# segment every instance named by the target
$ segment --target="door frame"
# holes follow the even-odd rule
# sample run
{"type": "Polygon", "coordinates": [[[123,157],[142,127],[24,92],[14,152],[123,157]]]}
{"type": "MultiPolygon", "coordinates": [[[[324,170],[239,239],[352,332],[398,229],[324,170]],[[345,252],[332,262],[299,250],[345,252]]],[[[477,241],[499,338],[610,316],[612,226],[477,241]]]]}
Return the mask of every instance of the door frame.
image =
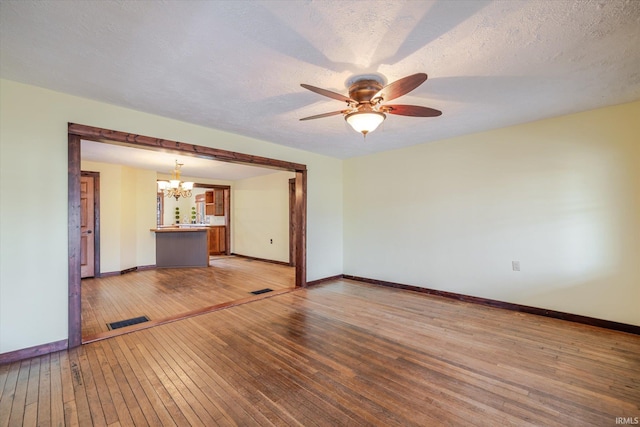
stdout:
{"type": "Polygon", "coordinates": [[[280,160],[180,142],[117,131],[79,124],[68,123],[68,273],[68,349],[82,345],[81,326],[81,289],[80,266],[80,198],[81,152],[81,139],[104,143],[123,145],[159,151],[172,152],[227,162],[266,167],[274,169],[295,172],[295,240],[297,249],[295,255],[295,287],[306,287],[306,234],[307,212],[307,165],[280,160]]]}
{"type": "Polygon", "coordinates": [[[289,266],[295,267],[296,242],[295,237],[296,224],[295,205],[295,200],[296,196],[295,189],[295,178],[291,178],[288,182],[289,196],[289,266]]]}
{"type": "Polygon", "coordinates": [[[94,277],[99,278],[100,276],[100,173],[91,171],[81,171],[81,176],[89,177],[93,177],[94,181],[94,192],[93,190],[94,202],[93,206],[94,212],[94,229],[93,233],[94,237],[94,277]]]}

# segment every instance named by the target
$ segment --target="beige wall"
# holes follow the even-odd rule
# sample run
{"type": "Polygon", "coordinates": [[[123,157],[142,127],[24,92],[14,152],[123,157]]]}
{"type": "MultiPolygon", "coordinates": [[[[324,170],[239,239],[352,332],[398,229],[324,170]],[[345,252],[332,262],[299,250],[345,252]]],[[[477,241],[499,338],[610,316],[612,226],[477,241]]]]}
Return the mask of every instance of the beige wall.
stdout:
{"type": "MultiPolygon", "coordinates": [[[[65,339],[67,335],[68,292],[67,191],[67,123],[71,122],[202,145],[305,164],[309,167],[307,250],[308,254],[308,281],[342,273],[342,161],[258,140],[148,114],[5,80],[0,81],[0,354],[65,339]],[[35,194],[20,188],[42,188],[46,189],[35,194]]],[[[135,254],[144,250],[136,243],[135,254]]]]}
{"type": "MultiPolygon", "coordinates": [[[[343,273],[445,290],[640,325],[640,140],[640,103],[623,105],[342,161],[265,142],[0,79],[0,354],[67,338],[67,121],[307,164],[308,168],[308,280],[314,280],[343,273]],[[513,259],[521,262],[521,272],[510,271],[513,259]],[[47,189],[35,194],[20,188],[42,188],[44,182],[47,189]]],[[[133,250],[105,249],[123,270],[133,256],[137,265],[153,264],[147,257],[149,242],[138,234],[133,250]]],[[[114,212],[111,226],[123,239],[123,230],[145,230],[146,214],[136,216],[136,225],[122,225],[130,217],[114,212]]],[[[130,171],[114,172],[119,181],[134,179],[140,193],[148,180],[130,171]]]]}
{"type": "Polygon", "coordinates": [[[640,325],[640,103],[636,102],[412,147],[344,161],[345,274],[408,284],[640,325]],[[512,271],[512,261],[521,261],[521,272],[512,271]]]}
{"type": "Polygon", "coordinates": [[[138,266],[155,265],[155,243],[154,236],[150,229],[155,227],[155,210],[156,172],[98,162],[83,161],[80,168],[84,171],[100,172],[100,273],[117,272],[138,266]]]}
{"type": "Polygon", "coordinates": [[[289,179],[295,177],[295,173],[287,172],[279,172],[243,180],[235,181],[232,199],[233,211],[232,227],[233,231],[233,253],[278,261],[289,262],[289,179]]]}
{"type": "Polygon", "coordinates": [[[84,171],[98,172],[100,175],[100,229],[101,233],[100,252],[100,266],[101,272],[108,272],[121,271],[121,248],[120,233],[122,217],[121,212],[122,208],[121,193],[123,188],[122,177],[122,166],[102,163],[83,161],[80,168],[84,171]]]}
{"type": "Polygon", "coordinates": [[[136,243],[135,264],[126,268],[141,266],[155,265],[155,234],[148,230],[156,227],[156,208],[157,174],[153,171],[134,169],[135,173],[136,191],[135,201],[131,205],[136,207],[135,227],[136,243]]]}

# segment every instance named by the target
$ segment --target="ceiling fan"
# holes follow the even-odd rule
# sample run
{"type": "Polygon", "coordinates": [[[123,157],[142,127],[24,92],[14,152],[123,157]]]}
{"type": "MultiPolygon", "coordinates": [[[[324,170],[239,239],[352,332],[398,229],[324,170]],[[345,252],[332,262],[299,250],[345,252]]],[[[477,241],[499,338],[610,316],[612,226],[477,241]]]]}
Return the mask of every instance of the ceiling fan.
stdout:
{"type": "Polygon", "coordinates": [[[392,100],[406,94],[415,89],[428,79],[426,73],[417,73],[398,80],[385,86],[374,76],[364,76],[356,79],[349,85],[349,97],[338,93],[306,84],[301,84],[302,87],[311,91],[347,103],[347,109],[305,117],[299,120],[303,121],[327,117],[342,114],[347,122],[356,130],[365,136],[377,128],[385,119],[387,114],[392,114],[417,117],[436,117],[442,115],[441,111],[426,107],[411,105],[392,105],[383,103],[392,100]]]}

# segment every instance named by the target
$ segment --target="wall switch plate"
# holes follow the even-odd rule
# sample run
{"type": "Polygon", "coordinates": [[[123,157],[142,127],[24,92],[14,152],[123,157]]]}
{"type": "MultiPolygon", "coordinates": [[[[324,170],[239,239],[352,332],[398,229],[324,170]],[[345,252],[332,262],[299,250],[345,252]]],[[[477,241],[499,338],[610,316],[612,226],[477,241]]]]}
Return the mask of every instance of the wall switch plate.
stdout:
{"type": "Polygon", "coordinates": [[[520,261],[512,261],[512,270],[515,271],[520,271],[520,261]]]}

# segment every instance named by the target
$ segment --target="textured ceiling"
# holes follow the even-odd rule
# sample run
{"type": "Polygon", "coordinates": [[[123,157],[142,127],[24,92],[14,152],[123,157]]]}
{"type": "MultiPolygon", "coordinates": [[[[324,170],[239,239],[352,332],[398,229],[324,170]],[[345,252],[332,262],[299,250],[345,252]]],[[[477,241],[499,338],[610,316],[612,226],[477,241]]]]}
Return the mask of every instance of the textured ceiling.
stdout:
{"type": "Polygon", "coordinates": [[[277,170],[226,162],[213,161],[208,159],[160,151],[156,151],[106,143],[81,140],[81,154],[83,160],[114,164],[155,171],[162,174],[170,175],[177,161],[182,164],[181,171],[182,178],[193,179],[202,178],[233,181],[271,174],[278,172],[277,170]]]}
{"type": "Polygon", "coordinates": [[[0,1],[0,73],[1,77],[344,159],[445,138],[640,99],[640,0],[444,1],[136,1],[0,1]],[[346,83],[355,75],[376,73],[389,83],[416,72],[426,72],[430,79],[417,89],[393,102],[427,106],[444,111],[437,119],[389,116],[383,125],[364,140],[338,116],[303,122],[298,118],[342,109],[344,104],[300,88],[301,82],[347,94],[346,83]]]}

